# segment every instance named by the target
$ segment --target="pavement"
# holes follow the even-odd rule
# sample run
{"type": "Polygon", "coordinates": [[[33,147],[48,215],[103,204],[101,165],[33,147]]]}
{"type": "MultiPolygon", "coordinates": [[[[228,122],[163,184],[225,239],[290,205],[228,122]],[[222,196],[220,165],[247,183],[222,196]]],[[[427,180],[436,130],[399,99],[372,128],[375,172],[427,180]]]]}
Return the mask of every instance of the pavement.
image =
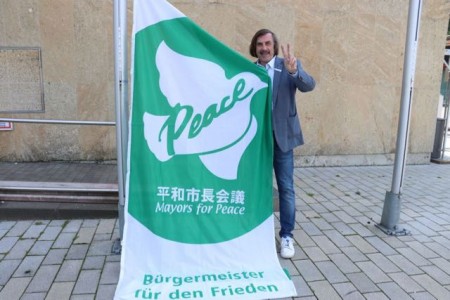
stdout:
{"type": "MultiPolygon", "coordinates": [[[[299,296],[294,299],[450,299],[450,164],[429,164],[425,165],[408,165],[405,171],[399,227],[410,231],[410,235],[387,235],[376,226],[380,221],[386,193],[391,187],[393,166],[321,167],[295,169],[297,215],[294,236],[296,243],[296,255],[291,260],[280,259],[280,264],[290,272],[299,296]]],[[[95,218],[37,219],[0,219],[0,299],[10,300],[17,299],[112,299],[119,276],[121,255],[113,254],[112,249],[120,234],[118,220],[114,217],[95,218]]],[[[105,176],[114,176],[114,167],[98,175],[105,176]]],[[[57,180],[72,177],[68,168],[57,180]]],[[[45,172],[39,174],[36,180],[46,180],[45,172]]],[[[5,173],[5,165],[0,163],[1,173],[5,173]]],[[[30,181],[24,174],[21,180],[30,181]]],[[[83,181],[87,178],[78,174],[83,181]]]]}

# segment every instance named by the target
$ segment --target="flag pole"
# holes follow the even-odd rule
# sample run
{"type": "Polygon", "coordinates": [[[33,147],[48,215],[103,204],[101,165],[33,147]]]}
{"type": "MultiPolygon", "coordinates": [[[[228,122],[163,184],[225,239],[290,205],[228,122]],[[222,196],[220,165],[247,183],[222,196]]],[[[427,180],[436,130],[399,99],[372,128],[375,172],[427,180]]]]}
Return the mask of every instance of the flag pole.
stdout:
{"type": "Polygon", "coordinates": [[[127,150],[128,132],[127,128],[128,116],[128,100],[127,102],[128,90],[127,61],[127,0],[114,0],[114,53],[115,60],[114,64],[115,78],[115,98],[116,120],[116,140],[117,162],[118,184],[119,197],[118,206],[118,210],[120,237],[113,244],[112,252],[118,254],[121,252],[121,240],[123,236],[124,217],[125,195],[127,150]]]}
{"type": "Polygon", "coordinates": [[[406,235],[411,233],[405,229],[399,228],[398,224],[400,217],[400,208],[401,198],[400,200],[406,161],[411,109],[416,61],[417,45],[419,33],[420,17],[422,5],[422,0],[410,0],[409,5],[407,34],[406,38],[404,64],[400,113],[398,127],[396,150],[394,165],[393,178],[391,187],[391,191],[386,192],[385,200],[380,224],[376,224],[381,230],[390,235],[406,235]]]}

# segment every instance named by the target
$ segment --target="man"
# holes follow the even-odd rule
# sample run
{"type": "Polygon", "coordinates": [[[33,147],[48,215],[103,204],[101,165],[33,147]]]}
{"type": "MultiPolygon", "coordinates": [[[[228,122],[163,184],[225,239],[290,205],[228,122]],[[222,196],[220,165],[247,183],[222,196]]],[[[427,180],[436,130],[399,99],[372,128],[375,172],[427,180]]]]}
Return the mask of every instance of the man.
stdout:
{"type": "Polygon", "coordinates": [[[296,106],[295,95],[297,89],[303,92],[308,92],[313,90],[315,86],[315,79],[304,71],[300,62],[291,52],[288,43],[286,49],[281,45],[284,59],[278,57],[279,44],[276,35],[268,29],[261,29],[253,36],[250,46],[250,54],[257,59],[257,64],[265,68],[272,81],[272,122],[274,141],[274,149],[273,166],[278,187],[281,229],[279,233],[281,239],[280,246],[280,255],[284,258],[292,258],[295,253],[292,234],[295,224],[295,197],[293,173],[294,167],[293,149],[304,143],[303,137],[296,106]]]}

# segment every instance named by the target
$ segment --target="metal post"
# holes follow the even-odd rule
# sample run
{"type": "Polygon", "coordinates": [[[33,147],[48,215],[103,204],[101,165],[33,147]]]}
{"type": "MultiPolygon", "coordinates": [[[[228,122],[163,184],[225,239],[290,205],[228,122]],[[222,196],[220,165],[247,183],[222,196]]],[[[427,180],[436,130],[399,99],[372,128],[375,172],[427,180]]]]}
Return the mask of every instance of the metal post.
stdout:
{"type": "Polygon", "coordinates": [[[447,75],[448,78],[446,86],[446,92],[444,96],[444,104],[445,108],[444,115],[445,122],[444,127],[444,134],[442,147],[440,159],[444,160],[447,138],[449,117],[450,99],[450,69],[448,64],[447,64],[444,59],[444,63],[446,67],[447,75]]]}
{"type": "Polygon", "coordinates": [[[127,144],[128,139],[127,134],[128,106],[127,98],[128,94],[128,85],[127,66],[126,62],[127,58],[127,0],[114,0],[114,26],[115,78],[115,96],[116,118],[116,137],[117,159],[118,184],[119,196],[118,210],[119,216],[120,238],[114,243],[112,252],[118,254],[122,251],[120,243],[123,236],[125,196],[127,144]]]}
{"type": "Polygon", "coordinates": [[[400,216],[400,197],[405,168],[407,151],[411,109],[417,48],[422,0],[410,0],[409,5],[407,34],[406,39],[401,101],[400,114],[399,118],[397,138],[393,177],[391,191],[386,193],[381,222],[377,226],[386,233],[390,235],[404,235],[409,234],[408,230],[398,228],[398,223],[400,216]]]}

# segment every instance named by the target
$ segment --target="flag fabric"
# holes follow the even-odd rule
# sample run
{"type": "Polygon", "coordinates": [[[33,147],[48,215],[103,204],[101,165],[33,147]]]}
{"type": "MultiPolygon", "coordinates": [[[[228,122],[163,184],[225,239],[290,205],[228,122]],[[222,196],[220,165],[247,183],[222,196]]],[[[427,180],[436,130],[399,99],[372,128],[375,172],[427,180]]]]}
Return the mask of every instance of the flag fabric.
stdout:
{"type": "Polygon", "coordinates": [[[271,83],[266,71],[215,39],[165,0],[134,0],[132,74],[132,99],[124,229],[123,233],[120,277],[114,299],[270,299],[295,296],[296,290],[287,272],[282,269],[276,255],[272,198],[272,157],[273,147],[271,121],[271,83]]]}

